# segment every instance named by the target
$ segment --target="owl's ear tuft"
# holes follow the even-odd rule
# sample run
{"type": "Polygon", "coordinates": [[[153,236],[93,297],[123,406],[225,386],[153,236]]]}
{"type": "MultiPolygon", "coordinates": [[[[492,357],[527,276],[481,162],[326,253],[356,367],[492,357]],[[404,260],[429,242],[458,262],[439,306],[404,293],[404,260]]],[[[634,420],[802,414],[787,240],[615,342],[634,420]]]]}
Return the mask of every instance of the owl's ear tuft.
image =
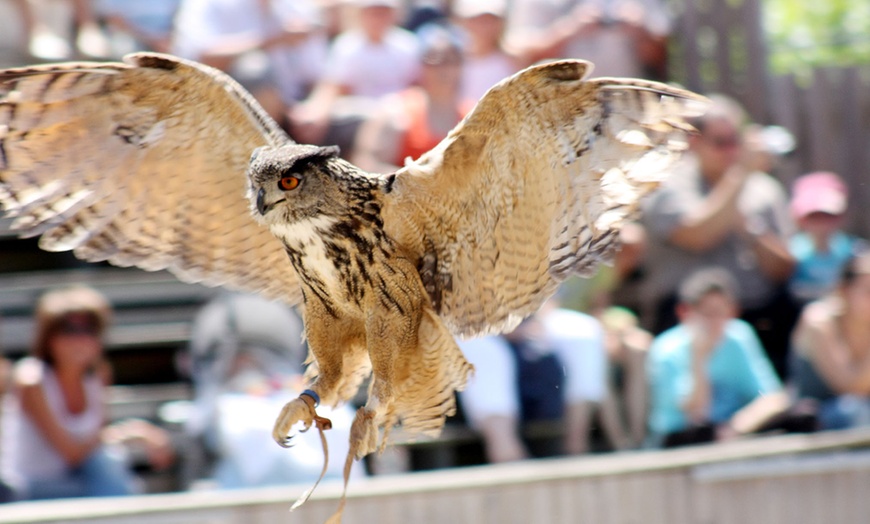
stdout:
{"type": "Polygon", "coordinates": [[[253,163],[264,149],[267,149],[268,146],[261,146],[253,150],[249,159],[249,164],[253,163]]]}
{"type": "Polygon", "coordinates": [[[588,62],[577,60],[567,60],[565,61],[558,61],[545,64],[538,66],[539,71],[548,79],[560,82],[575,82],[587,78],[592,71],[593,65],[588,62]]]}
{"type": "Polygon", "coordinates": [[[339,156],[339,148],[335,146],[324,147],[311,145],[290,143],[276,148],[269,146],[257,148],[252,154],[250,165],[256,169],[263,169],[271,166],[282,171],[291,168],[302,170],[305,165],[324,161],[339,156]]]}
{"type": "Polygon", "coordinates": [[[284,170],[291,169],[298,173],[305,171],[310,165],[319,164],[325,161],[338,156],[340,151],[337,146],[327,146],[325,147],[310,145],[291,144],[293,145],[287,145],[275,150],[271,154],[261,156],[274,165],[279,166],[284,170]]]}
{"type": "Polygon", "coordinates": [[[328,159],[339,156],[340,150],[338,146],[321,146],[293,144],[288,146],[282,147],[280,151],[282,157],[291,163],[308,162],[328,159]]]}
{"type": "Polygon", "coordinates": [[[142,52],[130,54],[124,57],[124,62],[135,66],[146,68],[162,69],[171,71],[177,69],[183,61],[175,57],[158,53],[142,52]]]}
{"type": "Polygon", "coordinates": [[[334,144],[330,146],[324,146],[319,148],[319,153],[315,156],[328,157],[336,157],[340,156],[340,148],[334,144]]]}

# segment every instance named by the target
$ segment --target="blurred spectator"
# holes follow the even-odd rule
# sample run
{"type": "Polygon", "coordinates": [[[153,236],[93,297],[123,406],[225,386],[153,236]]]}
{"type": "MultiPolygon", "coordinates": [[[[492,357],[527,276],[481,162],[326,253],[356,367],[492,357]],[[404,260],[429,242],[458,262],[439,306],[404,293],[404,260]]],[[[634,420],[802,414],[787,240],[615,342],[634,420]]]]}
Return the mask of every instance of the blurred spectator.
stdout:
{"type": "Polygon", "coordinates": [[[801,305],[820,298],[836,287],[843,265],[863,246],[864,242],[842,230],[846,216],[848,197],[846,185],[837,174],[829,172],[814,172],[798,178],[794,183],[790,206],[799,230],[789,241],[789,248],[796,261],[795,271],[789,282],[789,288],[794,299],[801,305]]]}
{"type": "Polygon", "coordinates": [[[157,468],[168,467],[174,459],[167,433],[143,421],[129,425],[122,430],[106,432],[106,389],[110,373],[103,356],[102,339],[111,317],[110,305],[101,294],[84,286],[47,292],[39,301],[36,311],[36,331],[32,356],[19,361],[14,368],[13,390],[4,400],[2,454],[8,483],[15,488],[20,498],[29,499],[123,495],[133,493],[135,486],[120,448],[109,444],[133,442],[143,447],[145,454],[157,468]]]}
{"type": "Polygon", "coordinates": [[[819,418],[822,429],[838,429],[870,424],[870,252],[865,251],[850,259],[845,266],[835,290],[827,296],[806,306],[796,327],[793,339],[794,346],[792,378],[798,397],[814,399],[819,403],[819,418]]]}
{"type": "Polygon", "coordinates": [[[476,368],[475,374],[465,390],[460,393],[461,404],[469,424],[482,433],[488,460],[493,463],[523,459],[531,456],[530,447],[532,443],[522,441],[521,428],[531,422],[546,421],[562,421],[565,436],[552,448],[540,451],[538,455],[579,454],[588,451],[590,423],[593,408],[605,394],[605,362],[603,332],[599,322],[589,315],[558,308],[552,300],[509,335],[484,338],[460,342],[460,346],[467,358],[476,368]]]}
{"type": "Polygon", "coordinates": [[[514,0],[508,18],[507,42],[510,49],[530,62],[555,58],[581,58],[595,63],[594,76],[620,76],[662,79],[666,76],[667,37],[670,31],[670,19],[663,3],[658,0],[514,0]]]}
{"type": "Polygon", "coordinates": [[[647,239],[643,227],[634,222],[626,222],[620,230],[620,247],[615,256],[612,266],[601,266],[592,278],[572,278],[563,283],[560,294],[563,303],[573,309],[589,312],[600,321],[604,329],[607,358],[607,391],[599,407],[597,419],[611,448],[615,450],[635,449],[643,446],[646,439],[649,395],[646,371],[646,360],[653,335],[641,327],[638,317],[637,288],[642,278],[641,266],[647,247],[647,239]]]}
{"type": "Polygon", "coordinates": [[[625,308],[614,306],[609,307],[598,316],[604,329],[608,363],[607,382],[607,393],[602,400],[599,412],[601,426],[613,449],[620,450],[638,448],[644,443],[646,434],[648,403],[648,387],[646,375],[646,360],[652,337],[650,333],[640,328],[636,316],[625,308]]]}
{"type": "MultiPolygon", "coordinates": [[[[324,457],[318,432],[314,430],[294,436],[293,449],[287,450],[277,445],[270,436],[274,422],[284,404],[297,397],[304,389],[302,370],[305,351],[302,341],[302,320],[287,306],[252,295],[226,294],[206,304],[195,319],[192,328],[189,355],[195,394],[193,409],[187,423],[187,432],[194,439],[188,460],[205,460],[194,455],[205,446],[215,457],[213,470],[203,463],[203,470],[192,472],[193,477],[212,477],[221,488],[238,488],[315,481],[321,473],[324,457]]],[[[354,412],[347,406],[332,409],[321,405],[317,413],[332,420],[333,428],[325,433],[331,456],[343,457],[348,453],[350,428],[354,412]]],[[[328,478],[342,478],[343,460],[331,460],[327,474],[328,478]]]]}
{"type": "Polygon", "coordinates": [[[701,270],[690,275],[681,286],[677,309],[680,323],[655,338],[649,353],[648,369],[651,398],[650,429],[655,440],[667,447],[723,440],[746,434],[771,430],[810,431],[816,426],[814,416],[790,411],[788,396],[785,392],[750,325],[736,318],[735,281],[725,269],[713,268],[701,270]]]}
{"type": "Polygon", "coordinates": [[[784,158],[794,150],[796,144],[793,134],[784,127],[772,125],[767,126],[751,123],[744,128],[743,136],[746,159],[744,163],[751,170],[774,174],[780,166],[784,158]]]}
{"type": "MultiPolygon", "coordinates": [[[[0,453],[0,503],[5,503],[14,500],[15,494],[13,490],[7,483],[7,479],[13,475],[7,471],[8,466],[2,453],[0,453]]],[[[3,357],[0,357],[0,407],[2,407],[5,396],[9,390],[11,385],[12,365],[10,361],[3,357]]],[[[0,423],[0,443],[4,442],[3,436],[4,428],[0,423]]]]}
{"type": "Polygon", "coordinates": [[[104,20],[109,31],[109,38],[112,55],[119,57],[131,52],[145,50],[166,53],[170,51],[174,18],[181,0],[150,0],[146,2],[139,0],[98,0],[98,12],[104,20]]]}
{"type": "Polygon", "coordinates": [[[343,32],[347,24],[349,6],[347,0],[316,0],[320,9],[323,28],[328,43],[333,42],[336,37],[343,32]]]}
{"type": "Polygon", "coordinates": [[[787,240],[793,232],[786,193],[780,183],[767,174],[746,169],[740,136],[745,114],[732,99],[714,95],[708,112],[693,123],[699,132],[689,138],[689,151],[674,173],[644,205],[642,220],[649,236],[647,255],[644,262],[645,277],[643,287],[644,324],[657,334],[675,324],[674,309],[677,287],[684,276],[702,267],[721,266],[733,274],[739,283],[737,296],[742,318],[754,327],[778,374],[785,376],[789,334],[796,315],[785,286],[794,268],[794,259],[788,249],[787,240]]]}
{"type": "Polygon", "coordinates": [[[74,46],[66,35],[58,33],[47,19],[47,7],[35,0],[13,0],[21,18],[24,36],[27,40],[27,49],[33,57],[46,60],[61,60],[71,58],[75,51],[86,57],[108,57],[109,51],[108,42],[97,21],[91,0],[70,0],[74,25],[73,32],[74,46]]]}
{"type": "Polygon", "coordinates": [[[318,144],[337,144],[349,156],[358,126],[370,113],[379,97],[405,89],[417,80],[419,67],[418,43],[415,35],[397,26],[400,4],[399,0],[354,0],[358,10],[358,27],[347,29],[333,41],[326,62],[324,76],[305,102],[293,108],[290,114],[291,134],[300,142],[318,144]]]}
{"type": "Polygon", "coordinates": [[[643,443],[646,432],[647,406],[647,387],[645,367],[646,354],[652,339],[651,334],[640,327],[636,313],[631,309],[636,309],[635,291],[638,269],[646,248],[646,240],[643,228],[638,223],[630,222],[623,225],[620,231],[620,241],[621,249],[617,251],[612,266],[601,266],[592,278],[569,278],[560,288],[559,296],[562,304],[575,310],[588,312],[603,324],[608,361],[607,384],[607,393],[601,403],[598,415],[604,433],[613,449],[626,449],[638,447],[643,443]]]}
{"type": "Polygon", "coordinates": [[[279,123],[285,123],[285,112],[297,101],[305,97],[321,77],[327,48],[327,43],[318,6],[314,0],[182,0],[176,19],[173,52],[177,55],[196,60],[227,72],[241,82],[279,123]]]}
{"type": "Polygon", "coordinates": [[[460,121],[471,106],[462,104],[460,90],[462,54],[459,42],[449,29],[439,25],[432,25],[421,28],[419,35],[421,40],[421,68],[419,85],[407,88],[397,93],[385,96],[380,102],[378,112],[362,124],[358,137],[358,143],[354,148],[354,160],[361,168],[376,172],[392,172],[403,166],[407,158],[415,160],[438,144],[460,121]]]}
{"type": "Polygon", "coordinates": [[[467,42],[465,48],[461,81],[461,99],[471,106],[482,97],[488,89],[503,79],[517,72],[521,65],[517,57],[511,55],[503,48],[503,38],[507,9],[506,0],[458,0],[453,6],[458,22],[466,31],[467,42]]]}
{"type": "Polygon", "coordinates": [[[453,0],[404,0],[403,6],[406,13],[402,27],[410,31],[415,33],[422,27],[432,24],[443,24],[447,22],[448,18],[449,5],[453,0]]]}

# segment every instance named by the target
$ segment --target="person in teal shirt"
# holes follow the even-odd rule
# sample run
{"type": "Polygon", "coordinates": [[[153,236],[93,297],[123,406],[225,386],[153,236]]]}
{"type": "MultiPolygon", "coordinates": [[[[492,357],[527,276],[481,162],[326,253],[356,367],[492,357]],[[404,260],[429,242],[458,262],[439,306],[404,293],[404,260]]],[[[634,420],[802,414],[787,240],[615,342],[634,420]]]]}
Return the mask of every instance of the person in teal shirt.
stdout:
{"type": "Polygon", "coordinates": [[[806,431],[813,429],[814,421],[812,415],[790,414],[788,398],[752,327],[737,317],[734,279],[726,270],[717,268],[699,270],[680,286],[677,313],[681,323],[654,338],[648,357],[648,376],[651,396],[650,429],[653,438],[666,447],[726,439],[739,435],[777,427],[787,430],[806,431]]]}

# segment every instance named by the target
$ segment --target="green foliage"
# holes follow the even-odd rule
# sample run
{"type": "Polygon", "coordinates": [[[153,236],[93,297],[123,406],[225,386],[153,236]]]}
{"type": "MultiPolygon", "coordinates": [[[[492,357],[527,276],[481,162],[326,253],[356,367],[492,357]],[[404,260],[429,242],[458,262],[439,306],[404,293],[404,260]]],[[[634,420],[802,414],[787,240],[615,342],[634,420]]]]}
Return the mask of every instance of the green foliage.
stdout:
{"type": "Polygon", "coordinates": [[[768,37],[771,67],[774,73],[806,73],[816,66],[850,66],[870,64],[870,0],[763,0],[765,30],[768,37]]]}

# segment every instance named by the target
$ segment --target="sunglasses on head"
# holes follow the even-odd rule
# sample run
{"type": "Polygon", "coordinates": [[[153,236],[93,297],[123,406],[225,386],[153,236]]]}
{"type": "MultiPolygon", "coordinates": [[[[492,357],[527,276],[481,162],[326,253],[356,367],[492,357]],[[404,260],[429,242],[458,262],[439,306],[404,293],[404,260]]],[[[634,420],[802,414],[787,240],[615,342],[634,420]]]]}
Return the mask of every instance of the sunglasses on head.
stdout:
{"type": "Polygon", "coordinates": [[[54,331],[56,334],[67,335],[95,335],[99,332],[96,323],[89,319],[64,319],[59,322],[54,331]]]}

